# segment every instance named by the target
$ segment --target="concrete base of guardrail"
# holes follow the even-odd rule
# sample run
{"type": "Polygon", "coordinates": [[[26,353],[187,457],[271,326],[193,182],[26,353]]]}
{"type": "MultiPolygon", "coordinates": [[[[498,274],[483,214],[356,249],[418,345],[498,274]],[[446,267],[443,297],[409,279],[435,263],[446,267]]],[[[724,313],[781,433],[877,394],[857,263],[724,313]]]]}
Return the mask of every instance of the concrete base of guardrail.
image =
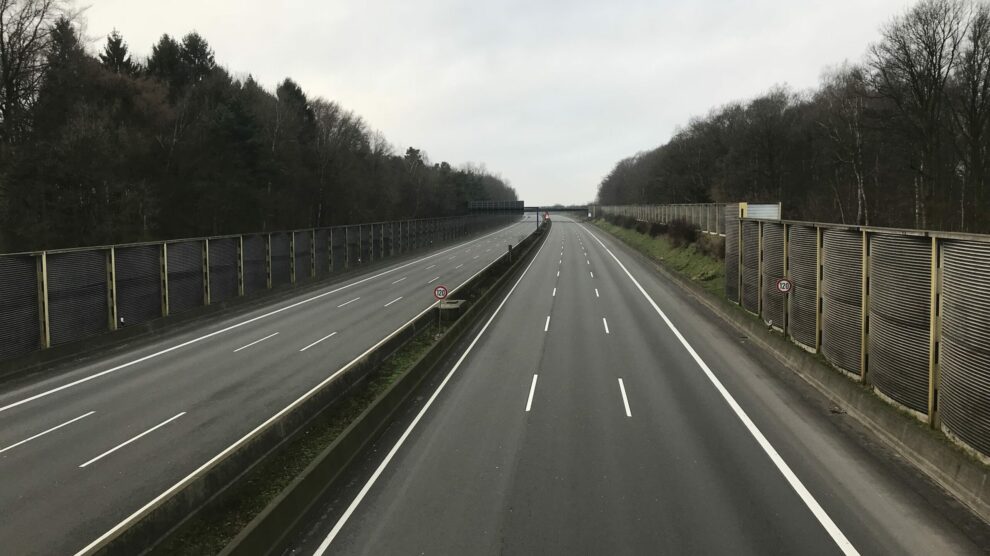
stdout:
{"type": "Polygon", "coordinates": [[[324,450],[257,516],[221,551],[221,556],[234,554],[257,555],[267,554],[276,549],[284,538],[322,495],[336,484],[350,464],[388,425],[396,413],[423,382],[459,345],[465,334],[487,315],[489,308],[549,234],[547,227],[542,234],[533,236],[513,250],[511,263],[492,285],[476,299],[459,319],[455,321],[440,340],[412,365],[324,450]]]}
{"type": "Polygon", "coordinates": [[[714,296],[699,285],[669,270],[623,243],[628,253],[644,261],[681,288],[720,318],[732,326],[843,409],[906,460],[919,469],[985,521],[990,523],[990,469],[938,432],[880,399],[872,390],[848,378],[778,332],[770,331],[762,320],[728,301],[714,296]]]}

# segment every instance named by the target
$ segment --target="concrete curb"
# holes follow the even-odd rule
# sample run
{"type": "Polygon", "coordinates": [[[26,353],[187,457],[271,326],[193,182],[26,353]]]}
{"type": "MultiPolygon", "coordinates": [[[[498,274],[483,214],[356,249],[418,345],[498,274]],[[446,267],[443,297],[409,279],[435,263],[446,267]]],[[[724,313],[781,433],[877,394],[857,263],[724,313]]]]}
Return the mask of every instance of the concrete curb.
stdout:
{"type": "Polygon", "coordinates": [[[525,240],[518,250],[520,254],[489,288],[483,293],[451,327],[440,340],[405,371],[326,448],[221,551],[220,555],[263,555],[273,552],[324,493],[335,485],[351,463],[390,423],[394,415],[419,386],[458,345],[463,337],[488,314],[489,308],[510,281],[518,275],[523,265],[549,234],[544,232],[541,236],[530,236],[534,241],[525,240]]]}
{"type": "Polygon", "coordinates": [[[622,245],[627,252],[645,261],[721,319],[729,324],[852,416],[898,454],[932,479],[986,522],[990,524],[990,468],[980,463],[941,433],[883,401],[868,388],[846,377],[794,343],[781,333],[769,331],[761,320],[728,301],[714,296],[696,283],[664,267],[662,263],[646,256],[618,237],[596,226],[603,233],[608,234],[622,245]]]}

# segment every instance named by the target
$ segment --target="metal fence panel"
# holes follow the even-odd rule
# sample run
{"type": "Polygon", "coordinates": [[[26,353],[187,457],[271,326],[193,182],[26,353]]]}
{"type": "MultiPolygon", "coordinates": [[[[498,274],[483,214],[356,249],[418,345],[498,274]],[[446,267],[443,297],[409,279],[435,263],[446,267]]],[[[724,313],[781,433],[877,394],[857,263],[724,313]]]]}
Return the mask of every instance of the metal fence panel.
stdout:
{"type": "Polygon", "coordinates": [[[244,289],[246,295],[267,289],[267,237],[259,235],[243,236],[243,255],[244,289]]]}
{"type": "Polygon", "coordinates": [[[371,260],[378,261],[383,258],[383,232],[384,234],[383,224],[373,224],[371,227],[372,249],[371,254],[371,260]]]}
{"type": "Polygon", "coordinates": [[[395,222],[391,223],[383,224],[383,257],[389,257],[394,255],[393,248],[394,248],[393,237],[395,222]]]}
{"type": "Polygon", "coordinates": [[[294,232],[295,251],[294,255],[295,267],[295,278],[297,283],[301,283],[310,280],[311,276],[311,266],[312,262],[311,253],[312,232],[309,230],[294,232]]]}
{"type": "Polygon", "coordinates": [[[32,256],[0,256],[0,358],[7,358],[25,354],[41,347],[40,317],[39,312],[37,260],[32,256]]]}
{"type": "Polygon", "coordinates": [[[807,347],[814,349],[817,343],[817,306],[818,302],[817,281],[818,266],[817,253],[817,229],[809,226],[789,226],[788,231],[788,274],[793,286],[788,296],[788,331],[791,338],[807,347]]]}
{"type": "Polygon", "coordinates": [[[347,226],[345,230],[347,246],[347,268],[352,269],[359,265],[361,256],[360,226],[347,226]]]}
{"type": "Polygon", "coordinates": [[[764,321],[781,328],[784,326],[784,311],[785,295],[776,290],[776,281],[784,276],[784,230],[782,224],[768,222],[763,224],[763,298],[762,317],[764,321]]]}
{"type": "Polygon", "coordinates": [[[317,277],[323,277],[329,274],[331,268],[329,234],[329,229],[325,228],[316,230],[315,237],[316,237],[315,254],[315,267],[317,277]]]}
{"type": "Polygon", "coordinates": [[[824,229],[823,234],[823,268],[822,293],[823,313],[821,350],[825,357],[838,367],[851,373],[860,375],[862,304],[862,233],[836,229],[824,229]]]}
{"type": "Polygon", "coordinates": [[[287,284],[291,282],[291,251],[290,238],[288,233],[274,233],[270,235],[271,249],[271,282],[273,288],[278,286],[287,284]]]}
{"type": "Polygon", "coordinates": [[[125,327],[148,321],[162,316],[161,266],[161,245],[142,245],[139,246],[115,248],[115,280],[118,326],[125,327]]]}
{"type": "Polygon", "coordinates": [[[360,254],[362,265],[373,261],[373,244],[372,225],[361,225],[359,228],[361,237],[360,254]]]}
{"type": "Polygon", "coordinates": [[[215,303],[224,301],[238,296],[238,255],[237,251],[239,240],[235,238],[223,238],[219,239],[210,239],[209,244],[209,258],[210,302],[215,303]]]}
{"type": "Polygon", "coordinates": [[[346,268],[347,254],[349,249],[346,239],[346,227],[335,227],[330,229],[331,243],[331,260],[333,272],[340,272],[346,268]]]}
{"type": "Polygon", "coordinates": [[[739,232],[738,205],[730,204],[725,207],[723,216],[727,224],[726,228],[725,253],[725,281],[726,297],[731,301],[739,303],[740,299],[738,283],[739,277],[739,232]]]}
{"type": "Polygon", "coordinates": [[[167,251],[169,314],[188,310],[203,305],[203,294],[204,290],[203,277],[203,241],[188,241],[167,244],[167,251]]]}
{"type": "Polygon", "coordinates": [[[986,271],[990,257],[990,244],[949,240],[942,242],[942,283],[939,408],[943,428],[986,456],[990,456],[990,274],[986,271]]]}
{"type": "Polygon", "coordinates": [[[742,275],[742,304],[744,308],[754,313],[759,313],[759,223],[752,221],[743,221],[741,225],[742,241],[743,239],[741,271],[742,275]]]}
{"type": "Polygon", "coordinates": [[[870,238],[870,295],[869,299],[868,374],[871,382],[880,392],[909,408],[924,414],[928,413],[930,322],[931,288],[931,239],[925,238],[876,234],[870,238]]]}
{"type": "Polygon", "coordinates": [[[101,250],[49,254],[47,257],[49,313],[51,344],[56,345],[87,338],[108,330],[107,277],[107,266],[106,252],[101,250]]]}

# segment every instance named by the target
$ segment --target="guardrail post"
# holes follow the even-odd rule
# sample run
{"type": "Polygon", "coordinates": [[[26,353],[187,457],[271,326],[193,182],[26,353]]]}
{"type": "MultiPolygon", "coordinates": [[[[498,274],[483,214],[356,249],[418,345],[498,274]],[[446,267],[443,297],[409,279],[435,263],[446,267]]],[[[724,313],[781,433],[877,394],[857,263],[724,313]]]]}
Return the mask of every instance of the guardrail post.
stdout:
{"type": "Polygon", "coordinates": [[[117,330],[118,323],[116,297],[115,270],[115,247],[111,246],[107,252],[107,276],[106,280],[107,288],[107,304],[108,328],[112,331],[117,330]]]}
{"type": "Polygon", "coordinates": [[[270,233],[266,235],[266,285],[267,289],[272,289],[272,268],[271,237],[270,233]]]}
{"type": "MultiPolygon", "coordinates": [[[[784,228],[784,277],[789,281],[791,278],[791,260],[787,253],[791,248],[791,242],[787,232],[787,224],[783,224],[784,228]]],[[[791,291],[784,294],[784,299],[780,301],[783,307],[784,321],[782,324],[784,335],[789,337],[787,325],[787,318],[790,312],[791,298],[791,291]]],[[[792,281],[790,290],[794,289],[792,281]]]]}
{"type": "Polygon", "coordinates": [[[290,233],[289,258],[290,262],[290,284],[295,285],[297,281],[296,276],[296,236],[296,232],[294,231],[290,233]]]}
{"type": "Polygon", "coordinates": [[[942,282],[942,267],[941,252],[938,237],[932,237],[931,268],[930,312],[929,369],[928,407],[929,425],[937,430],[940,426],[940,417],[938,409],[938,399],[940,379],[940,353],[942,298],[941,294],[942,282]]]}
{"type": "Polygon", "coordinates": [[[238,236],[237,255],[237,267],[238,289],[238,296],[245,296],[244,285],[244,238],[242,234],[241,236],[238,236]]]}
{"type": "Polygon", "coordinates": [[[317,232],[315,228],[310,231],[310,278],[316,278],[316,246],[317,240],[316,236],[317,232]]]}
{"type": "Polygon", "coordinates": [[[870,239],[869,234],[866,230],[862,230],[862,252],[861,261],[862,269],[861,292],[861,340],[860,369],[861,381],[865,384],[869,384],[868,369],[869,312],[870,301],[870,275],[869,271],[870,259],[870,239]]]}
{"type": "Polygon", "coordinates": [[[815,349],[816,353],[820,351],[822,339],[822,326],[823,306],[822,283],[824,275],[823,254],[823,236],[821,226],[815,226],[816,234],[816,316],[815,349]]]}
{"type": "Polygon", "coordinates": [[[203,280],[203,294],[204,306],[208,306],[211,302],[210,279],[209,239],[207,237],[203,242],[202,256],[203,280]]]}
{"type": "Polygon", "coordinates": [[[160,253],[161,285],[162,307],[162,316],[167,317],[170,311],[169,306],[168,275],[168,270],[167,243],[162,243],[160,253]]]}
{"type": "Polygon", "coordinates": [[[37,259],[38,304],[39,326],[39,336],[42,349],[49,348],[51,344],[50,337],[50,325],[48,307],[47,255],[47,252],[43,251],[37,259]]]}

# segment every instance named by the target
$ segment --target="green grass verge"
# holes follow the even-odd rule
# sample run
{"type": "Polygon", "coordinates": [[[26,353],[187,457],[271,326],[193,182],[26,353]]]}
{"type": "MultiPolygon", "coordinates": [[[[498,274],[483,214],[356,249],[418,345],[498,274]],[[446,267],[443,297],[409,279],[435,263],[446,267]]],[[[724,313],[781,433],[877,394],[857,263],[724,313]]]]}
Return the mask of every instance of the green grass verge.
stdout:
{"type": "Polygon", "coordinates": [[[224,497],[225,501],[218,507],[202,512],[153,552],[160,554],[217,554],[301,472],[382,393],[435,343],[436,327],[429,327],[421,332],[380,365],[364,382],[356,385],[332,409],[317,417],[289,445],[235,486],[224,497]]]}
{"type": "Polygon", "coordinates": [[[663,235],[652,237],[634,230],[616,226],[602,219],[593,220],[594,225],[616,237],[628,245],[669,269],[699,284],[707,291],[719,297],[724,297],[725,285],[724,262],[720,259],[709,255],[700,250],[696,244],[691,244],[685,247],[675,247],[667,237],[663,235]]]}

